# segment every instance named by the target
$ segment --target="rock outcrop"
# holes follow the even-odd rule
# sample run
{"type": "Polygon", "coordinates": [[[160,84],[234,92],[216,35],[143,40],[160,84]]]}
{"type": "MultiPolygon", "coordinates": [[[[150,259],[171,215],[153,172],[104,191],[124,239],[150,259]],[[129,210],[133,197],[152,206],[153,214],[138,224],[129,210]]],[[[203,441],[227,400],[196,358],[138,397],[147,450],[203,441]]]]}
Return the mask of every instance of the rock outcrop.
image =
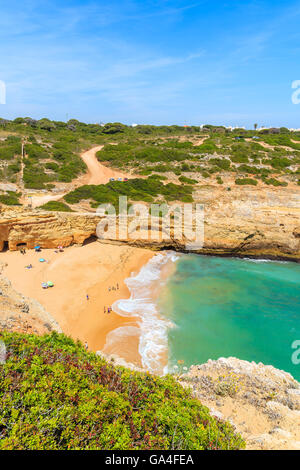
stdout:
{"type": "Polygon", "coordinates": [[[96,235],[96,229],[99,218],[92,215],[84,215],[59,213],[20,209],[19,211],[13,210],[14,211],[6,210],[0,214],[0,249],[3,250],[6,245],[8,249],[15,250],[22,246],[31,249],[36,245],[40,245],[44,248],[55,248],[59,245],[66,247],[72,244],[81,244],[92,235],[96,235]]]}
{"type": "MultiPolygon", "coordinates": [[[[226,256],[245,256],[261,258],[300,260],[300,192],[286,188],[271,188],[234,187],[229,191],[223,188],[212,186],[203,186],[198,188],[194,195],[194,200],[204,205],[204,244],[202,248],[195,250],[196,253],[226,256]]],[[[17,210],[2,210],[0,217],[0,251],[6,247],[15,251],[22,243],[28,248],[33,248],[37,243],[45,248],[53,248],[59,245],[66,246],[73,244],[81,244],[90,237],[96,235],[97,224],[102,218],[96,214],[81,212],[66,213],[48,212],[21,208],[17,210]]],[[[111,236],[108,240],[156,249],[172,248],[178,251],[186,251],[187,237],[175,238],[173,227],[173,219],[171,218],[170,236],[167,235],[168,227],[163,228],[158,218],[152,228],[156,235],[150,239],[148,230],[151,219],[143,217],[141,221],[141,234],[130,233],[125,239],[120,241],[117,236],[111,236]]]]}
{"type": "Polygon", "coordinates": [[[192,389],[194,395],[205,405],[210,409],[212,414],[221,419],[229,420],[246,441],[248,449],[283,449],[300,450],[300,384],[288,373],[266,365],[249,362],[230,357],[216,360],[209,360],[206,364],[192,366],[187,373],[178,377],[181,384],[192,389]]]}
{"type": "Polygon", "coordinates": [[[44,334],[52,331],[63,332],[56,321],[44,308],[41,304],[35,300],[27,297],[17,292],[13,289],[9,280],[1,275],[4,265],[0,263],[0,330],[15,331],[21,333],[27,333],[44,334]]]}

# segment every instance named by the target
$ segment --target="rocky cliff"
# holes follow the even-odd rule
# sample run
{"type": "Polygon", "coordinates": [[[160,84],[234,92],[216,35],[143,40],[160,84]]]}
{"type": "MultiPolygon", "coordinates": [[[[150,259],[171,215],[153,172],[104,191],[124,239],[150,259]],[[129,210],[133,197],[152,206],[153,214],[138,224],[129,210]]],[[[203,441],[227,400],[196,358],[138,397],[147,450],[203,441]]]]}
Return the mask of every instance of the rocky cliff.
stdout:
{"type": "MultiPolygon", "coordinates": [[[[195,201],[204,205],[204,247],[195,251],[198,253],[220,255],[278,258],[300,260],[300,192],[286,188],[272,188],[234,187],[229,191],[223,188],[212,186],[201,186],[194,195],[195,201]]],[[[53,248],[59,245],[81,244],[90,237],[96,235],[96,227],[101,218],[92,213],[62,213],[46,212],[39,210],[19,209],[2,209],[0,216],[0,249],[8,248],[15,251],[21,244],[25,244],[29,249],[38,244],[45,248],[53,248]]],[[[186,251],[186,239],[176,239],[171,223],[170,238],[166,234],[166,230],[162,229],[161,222],[157,219],[154,225],[154,229],[157,233],[155,240],[149,239],[148,234],[149,220],[145,217],[141,222],[141,231],[142,235],[132,234],[122,242],[144,247],[150,247],[154,249],[172,248],[179,251],[186,251]]],[[[109,241],[118,241],[117,237],[111,237],[109,241]]]]}
{"type": "Polygon", "coordinates": [[[300,450],[300,384],[289,374],[273,367],[232,358],[221,358],[215,361],[211,360],[204,364],[192,366],[187,373],[178,377],[181,384],[192,389],[194,394],[202,403],[210,408],[212,414],[221,419],[229,420],[246,441],[248,449],[259,449],[270,450],[287,449],[300,450]]]}
{"type": "Polygon", "coordinates": [[[92,235],[96,233],[96,228],[99,218],[92,215],[82,215],[51,212],[45,212],[37,210],[3,210],[0,215],[0,249],[2,250],[6,247],[11,250],[15,250],[22,246],[31,249],[37,244],[45,248],[56,248],[59,244],[65,247],[73,244],[81,244],[92,235]]]}
{"type": "Polygon", "coordinates": [[[27,297],[17,292],[13,289],[9,280],[1,275],[4,265],[0,263],[0,331],[2,330],[13,331],[21,333],[27,333],[44,334],[53,331],[62,332],[61,328],[55,320],[44,308],[41,304],[35,300],[27,297]]]}

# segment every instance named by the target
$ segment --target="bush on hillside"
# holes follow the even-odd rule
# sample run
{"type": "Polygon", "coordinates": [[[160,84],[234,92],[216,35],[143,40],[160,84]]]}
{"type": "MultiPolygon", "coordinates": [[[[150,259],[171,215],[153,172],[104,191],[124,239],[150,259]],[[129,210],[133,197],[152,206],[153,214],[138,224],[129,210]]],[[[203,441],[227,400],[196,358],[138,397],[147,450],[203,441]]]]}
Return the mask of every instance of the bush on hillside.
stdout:
{"type": "Polygon", "coordinates": [[[288,183],[283,181],[280,181],[274,178],[270,178],[268,179],[263,179],[264,183],[268,185],[279,186],[285,187],[288,186],[288,183]]]}
{"type": "Polygon", "coordinates": [[[182,176],[179,177],[179,181],[182,183],[191,184],[197,184],[198,182],[197,180],[186,177],[182,175],[182,176]]]}
{"type": "Polygon", "coordinates": [[[157,196],[161,196],[167,201],[174,201],[178,200],[184,202],[193,202],[192,196],[193,188],[187,185],[177,185],[173,183],[163,184],[160,178],[151,176],[146,179],[141,179],[137,178],[124,182],[115,181],[100,185],[88,185],[82,186],[67,194],[64,198],[67,203],[74,204],[84,200],[90,199],[96,203],[93,207],[97,207],[97,204],[110,203],[116,208],[118,207],[119,196],[123,195],[128,197],[129,201],[136,201],[153,202],[157,196]]]}
{"type": "Polygon", "coordinates": [[[50,201],[45,204],[41,206],[39,206],[39,208],[44,210],[51,211],[70,212],[72,212],[72,209],[66,204],[60,201],[50,201]]]}
{"type": "Polygon", "coordinates": [[[16,193],[12,191],[7,191],[7,193],[5,194],[1,194],[0,197],[0,203],[7,205],[21,205],[20,201],[19,203],[19,198],[21,195],[20,193],[16,193]]]}
{"type": "Polygon", "coordinates": [[[238,449],[245,447],[241,437],[235,434],[231,425],[210,416],[208,409],[191,396],[191,392],[182,388],[170,375],[162,378],[147,374],[138,373],[121,367],[115,367],[93,353],[87,352],[82,345],[65,336],[54,333],[44,336],[24,335],[13,333],[1,332],[0,339],[5,342],[7,355],[5,364],[0,366],[0,450],[23,449],[55,450],[82,449],[130,450],[137,449],[173,450],[238,449]]]}
{"type": "Polygon", "coordinates": [[[235,184],[240,185],[255,185],[255,186],[259,183],[255,180],[250,178],[239,178],[235,180],[235,184]]]}

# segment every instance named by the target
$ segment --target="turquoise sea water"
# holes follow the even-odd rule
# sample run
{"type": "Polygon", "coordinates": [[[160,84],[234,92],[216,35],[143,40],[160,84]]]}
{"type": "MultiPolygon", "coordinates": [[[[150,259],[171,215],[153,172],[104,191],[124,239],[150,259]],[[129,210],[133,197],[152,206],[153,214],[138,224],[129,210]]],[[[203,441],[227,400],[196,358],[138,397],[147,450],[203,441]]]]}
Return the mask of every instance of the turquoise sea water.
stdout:
{"type": "Polygon", "coordinates": [[[174,323],[174,328],[169,329],[168,336],[170,367],[180,360],[184,360],[186,366],[203,363],[210,359],[233,356],[242,359],[269,364],[291,373],[296,379],[300,381],[300,365],[293,364],[291,358],[293,351],[291,344],[296,340],[300,340],[300,265],[294,263],[268,262],[226,258],[209,257],[194,255],[184,255],[176,262],[176,270],[160,294],[159,305],[161,313],[174,323]]]}

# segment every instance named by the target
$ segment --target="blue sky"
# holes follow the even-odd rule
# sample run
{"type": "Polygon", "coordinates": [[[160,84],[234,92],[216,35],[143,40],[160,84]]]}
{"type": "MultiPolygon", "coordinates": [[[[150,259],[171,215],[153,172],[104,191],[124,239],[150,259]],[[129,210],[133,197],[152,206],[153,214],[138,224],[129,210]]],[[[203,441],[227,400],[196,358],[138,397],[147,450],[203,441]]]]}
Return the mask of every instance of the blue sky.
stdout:
{"type": "Polygon", "coordinates": [[[207,123],[253,127],[253,125],[300,127],[300,105],[291,104],[292,82],[300,79],[300,1],[244,1],[229,0],[225,1],[113,0],[84,1],[74,0],[55,1],[39,0],[0,0],[0,50],[1,56],[0,77],[7,85],[7,103],[0,106],[0,116],[12,119],[18,116],[45,117],[65,121],[67,116],[87,122],[99,122],[120,121],[125,123],[182,124],[200,124],[207,123]]]}

